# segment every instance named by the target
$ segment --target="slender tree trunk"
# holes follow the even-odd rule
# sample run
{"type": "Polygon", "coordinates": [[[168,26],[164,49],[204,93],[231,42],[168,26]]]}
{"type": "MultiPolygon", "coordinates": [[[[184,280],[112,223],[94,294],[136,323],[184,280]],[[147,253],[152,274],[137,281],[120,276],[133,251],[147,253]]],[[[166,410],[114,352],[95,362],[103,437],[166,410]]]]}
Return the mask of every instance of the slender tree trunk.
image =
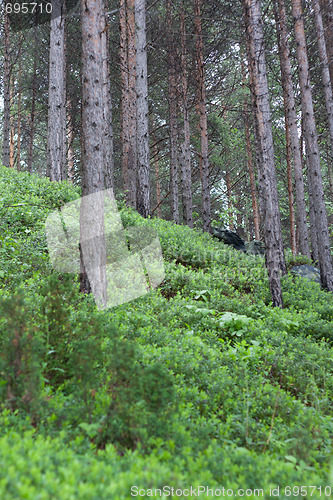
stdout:
{"type": "MultiPolygon", "coordinates": [[[[312,0],[313,10],[314,8],[316,26],[318,47],[321,65],[323,88],[328,121],[328,125],[330,137],[331,155],[330,161],[328,161],[329,175],[329,179],[331,182],[333,175],[333,100],[332,83],[331,81],[328,63],[328,57],[326,48],[325,35],[320,7],[319,0],[312,0]]],[[[333,185],[330,181],[331,191],[331,197],[333,202],[333,185]]]]}
{"type": "Polygon", "coordinates": [[[233,217],[233,205],[232,201],[231,182],[230,174],[229,170],[227,170],[225,176],[226,185],[227,189],[227,195],[228,215],[228,223],[229,229],[233,231],[234,230],[233,217]]]}
{"type": "MultiPolygon", "coordinates": [[[[257,193],[254,170],[253,167],[253,159],[251,142],[251,138],[248,113],[249,113],[248,108],[247,98],[244,97],[243,107],[243,111],[245,132],[246,143],[247,157],[247,164],[249,173],[251,194],[253,217],[254,228],[255,234],[255,239],[259,241],[260,239],[260,223],[258,207],[257,200],[257,193]]],[[[242,59],[242,67],[243,87],[245,90],[246,82],[246,78],[244,65],[242,59]]]]}
{"type": "Polygon", "coordinates": [[[302,107],[304,122],[305,139],[307,147],[309,184],[311,185],[313,200],[319,257],[319,264],[321,275],[321,279],[323,287],[330,291],[333,291],[333,270],[328,229],[328,224],[325,204],[317,134],[315,122],[311,88],[310,86],[309,71],[303,17],[301,4],[301,0],[292,0],[292,12],[294,20],[294,24],[299,75],[302,107]]]}
{"type": "Polygon", "coordinates": [[[302,165],[299,140],[298,135],[297,116],[296,105],[294,95],[288,38],[286,15],[284,0],[278,0],[278,11],[274,2],[275,17],[278,40],[284,102],[285,115],[286,119],[286,134],[289,134],[294,167],[295,183],[295,188],[297,211],[297,224],[299,236],[299,250],[301,254],[310,257],[309,238],[306,211],[302,165]]]}
{"type": "Polygon", "coordinates": [[[82,121],[83,143],[82,194],[80,213],[80,237],[82,274],[81,275],[81,291],[87,291],[91,288],[100,307],[106,307],[107,301],[106,254],[104,229],[104,198],[103,194],[104,184],[104,155],[103,140],[106,126],[104,110],[106,94],[104,89],[105,75],[103,68],[103,57],[106,52],[106,38],[102,35],[105,28],[105,16],[103,0],[82,0],[81,5],[82,33],[82,121]]]}
{"type": "Polygon", "coordinates": [[[147,59],[146,24],[146,0],[135,0],[136,43],[136,79],[137,101],[137,202],[137,211],[144,217],[150,216],[150,175],[149,152],[149,128],[148,105],[148,82],[147,59]]]}
{"type": "Polygon", "coordinates": [[[65,17],[63,0],[52,0],[52,14],[50,26],[50,43],[49,66],[49,85],[48,108],[48,167],[51,181],[60,182],[63,178],[63,173],[66,168],[66,153],[65,149],[66,139],[66,110],[65,105],[66,101],[65,80],[65,17]]]}
{"type": "Polygon", "coordinates": [[[248,42],[251,56],[250,63],[252,67],[254,88],[256,100],[256,108],[263,162],[261,166],[261,178],[264,203],[264,235],[266,250],[265,255],[273,306],[283,307],[283,303],[280,276],[287,272],[283,248],[282,236],[278,200],[273,141],[270,109],[265,57],[263,46],[263,31],[259,0],[244,0],[245,10],[245,20],[248,42]]]}
{"type": "Polygon", "coordinates": [[[120,38],[120,47],[119,51],[120,61],[121,91],[121,133],[122,155],[122,172],[124,191],[128,200],[129,186],[128,168],[129,152],[129,79],[128,56],[127,24],[127,9],[126,0],[119,0],[119,16],[120,38]]]}
{"type": "Polygon", "coordinates": [[[127,195],[127,201],[130,206],[136,208],[137,174],[137,104],[136,81],[136,54],[135,45],[136,41],[135,10],[135,0],[127,0],[127,30],[128,52],[128,83],[129,87],[128,114],[128,131],[129,139],[128,162],[128,185],[129,189],[127,195]]]}
{"type": "Polygon", "coordinates": [[[201,0],[195,0],[194,4],[196,35],[196,53],[198,73],[198,88],[199,100],[198,104],[199,110],[199,121],[201,148],[201,167],[200,171],[201,175],[202,193],[202,207],[203,211],[202,215],[203,221],[203,231],[210,232],[211,228],[211,207],[210,196],[209,173],[208,142],[207,116],[206,101],[206,92],[204,68],[203,39],[202,34],[201,11],[201,0]]]}
{"type": "Polygon", "coordinates": [[[325,30],[325,36],[327,51],[328,59],[328,63],[331,83],[333,84],[333,0],[321,0],[322,11],[324,20],[325,30]]]}
{"type": "Polygon", "coordinates": [[[10,30],[8,14],[4,11],[4,67],[3,90],[3,136],[2,159],[3,166],[10,167],[10,79],[11,75],[10,60],[10,30]]]}
{"type": "MultiPolygon", "coordinates": [[[[37,35],[37,25],[35,22],[34,31],[34,46],[33,65],[32,88],[32,97],[31,106],[30,123],[29,146],[28,150],[27,167],[29,173],[32,172],[33,152],[34,135],[35,127],[35,110],[36,98],[37,76],[36,72],[37,68],[37,42],[38,44],[37,35]]],[[[48,173],[49,176],[49,170],[48,173]]]]}
{"type": "Polygon", "coordinates": [[[178,145],[177,122],[177,98],[178,100],[176,85],[176,74],[175,57],[174,53],[175,49],[172,20],[173,13],[172,8],[173,4],[173,0],[167,0],[166,9],[166,23],[168,31],[168,47],[167,51],[168,63],[168,95],[169,117],[170,156],[170,181],[171,203],[172,220],[179,225],[179,206],[178,183],[178,155],[177,151],[178,145]]]}
{"type": "MultiPolygon", "coordinates": [[[[158,147],[155,144],[153,151],[154,157],[153,162],[154,160],[155,179],[156,185],[156,204],[157,208],[156,210],[158,219],[159,218],[161,218],[161,187],[160,178],[159,163],[158,159],[159,151],[158,147]]],[[[156,142],[154,136],[152,135],[154,142],[156,142]]]]}
{"type": "MultiPolygon", "coordinates": [[[[10,168],[14,168],[15,157],[14,152],[14,141],[15,131],[14,122],[14,118],[13,111],[10,116],[10,155],[9,164],[10,168]]],[[[13,74],[11,74],[10,83],[10,109],[13,110],[14,106],[14,83],[13,74]]]]}
{"type": "Polygon", "coordinates": [[[67,103],[67,160],[67,176],[69,181],[73,184],[74,176],[74,149],[73,145],[74,137],[73,121],[72,116],[72,103],[70,98],[68,98],[67,103]]]}
{"type": "Polygon", "coordinates": [[[18,60],[19,64],[18,73],[18,103],[17,126],[17,155],[16,160],[17,166],[17,170],[20,171],[21,167],[21,110],[22,88],[21,84],[22,76],[22,61],[21,57],[22,53],[22,33],[20,30],[19,39],[19,45],[18,60]]]}
{"type": "Polygon", "coordinates": [[[192,228],[193,226],[192,201],[191,170],[190,141],[190,128],[188,102],[188,86],[187,65],[186,36],[185,21],[184,6],[182,1],[181,8],[181,70],[182,92],[183,129],[183,140],[181,144],[181,162],[180,175],[183,204],[183,218],[185,224],[192,228]]]}
{"type": "Polygon", "coordinates": [[[287,121],[286,108],[285,109],[285,116],[286,138],[286,151],[287,173],[288,194],[289,206],[290,228],[290,239],[292,254],[296,256],[296,243],[295,220],[294,200],[293,187],[292,163],[291,154],[291,149],[290,136],[289,129],[287,121]]]}
{"type": "Polygon", "coordinates": [[[105,97],[104,100],[104,113],[105,127],[103,144],[104,152],[104,166],[105,170],[104,179],[105,189],[113,189],[114,185],[114,175],[113,152],[113,136],[112,113],[111,91],[109,57],[109,27],[105,18],[105,25],[102,32],[102,46],[105,51],[102,56],[103,58],[103,76],[105,97]]]}
{"type": "MultiPolygon", "coordinates": [[[[259,225],[263,223],[264,219],[264,202],[262,190],[263,182],[261,182],[261,169],[260,167],[263,163],[263,159],[260,141],[259,133],[259,129],[257,116],[256,109],[256,102],[254,82],[253,67],[250,62],[251,60],[251,55],[249,47],[249,43],[246,44],[247,59],[247,63],[249,74],[249,84],[251,99],[251,104],[253,119],[254,138],[255,144],[255,155],[256,169],[258,177],[258,188],[259,210],[259,225]]],[[[263,231],[263,228],[260,229],[263,231]]]]}

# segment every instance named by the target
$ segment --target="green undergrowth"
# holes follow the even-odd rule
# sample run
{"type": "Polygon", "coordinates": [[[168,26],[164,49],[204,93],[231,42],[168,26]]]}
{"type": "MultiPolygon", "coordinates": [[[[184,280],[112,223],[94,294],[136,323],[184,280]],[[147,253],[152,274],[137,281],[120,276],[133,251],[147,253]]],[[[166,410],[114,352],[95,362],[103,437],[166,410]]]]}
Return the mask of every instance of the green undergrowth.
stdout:
{"type": "MultiPolygon", "coordinates": [[[[192,487],[263,489],[263,497],[270,498],[269,489],[280,486],[280,498],[289,498],[287,486],[314,485],[311,498],[322,498],[324,489],[332,485],[333,387],[333,298],[316,284],[287,274],[282,281],[285,306],[283,310],[272,308],[263,258],[246,256],[199,231],[158,219],[143,219],[135,211],[118,204],[124,226],[148,226],[157,231],[162,247],[166,277],[157,289],[131,302],[103,311],[97,311],[93,297],[80,294],[77,276],[55,273],[49,263],[44,228],[45,219],[50,211],[79,196],[79,191],[66,183],[58,185],[47,180],[1,168],[0,271],[0,499],[130,499],[132,486],[141,489],[141,498],[151,497],[150,490],[166,487],[178,489],[178,499],[187,497],[183,490],[192,487]]],[[[295,262],[290,254],[286,256],[290,267],[295,262]]],[[[296,493],[293,498],[306,496],[296,493]]]]}

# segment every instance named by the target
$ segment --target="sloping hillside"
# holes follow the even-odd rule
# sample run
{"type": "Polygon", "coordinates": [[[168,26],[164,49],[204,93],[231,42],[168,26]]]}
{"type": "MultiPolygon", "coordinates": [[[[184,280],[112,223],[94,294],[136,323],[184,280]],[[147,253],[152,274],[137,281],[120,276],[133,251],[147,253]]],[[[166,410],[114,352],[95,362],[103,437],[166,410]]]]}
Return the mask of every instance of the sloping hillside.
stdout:
{"type": "Polygon", "coordinates": [[[0,334],[1,346],[0,369],[0,499],[129,499],[133,496],[162,498],[173,497],[208,496],[207,487],[216,490],[215,496],[241,496],[239,489],[250,490],[243,496],[271,498],[273,489],[279,488],[279,498],[328,498],[333,480],[332,462],[333,412],[333,296],[321,290],[318,284],[290,276],[283,278],[284,310],[272,309],[263,258],[249,256],[225,246],[207,234],[158,219],[145,220],[130,209],[120,207],[124,226],[148,225],[158,231],[165,261],[166,278],[159,288],[134,301],[100,312],[96,309],[93,298],[79,293],[77,277],[53,272],[48,259],[43,222],[50,211],[79,196],[79,192],[68,184],[57,185],[46,180],[0,168],[0,281],[0,334]]]}

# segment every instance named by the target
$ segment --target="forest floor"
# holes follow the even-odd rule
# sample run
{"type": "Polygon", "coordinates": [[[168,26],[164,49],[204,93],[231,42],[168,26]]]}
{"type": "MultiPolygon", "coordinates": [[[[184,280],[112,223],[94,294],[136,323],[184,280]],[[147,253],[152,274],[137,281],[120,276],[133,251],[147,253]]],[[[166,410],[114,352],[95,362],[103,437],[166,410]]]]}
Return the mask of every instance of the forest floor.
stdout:
{"type": "MultiPolygon", "coordinates": [[[[93,297],[80,294],[77,275],[56,273],[50,265],[45,234],[45,219],[50,212],[79,197],[79,190],[66,183],[59,185],[37,177],[0,168],[0,411],[0,498],[4,500],[21,499],[39,500],[165,498],[245,496],[249,498],[331,498],[333,479],[333,295],[321,290],[319,284],[289,275],[282,279],[284,310],[272,308],[263,257],[244,254],[226,246],[209,235],[159,219],[145,219],[123,205],[119,206],[123,225],[153,228],[158,234],[163,251],[165,278],[158,288],[130,302],[101,311],[96,308],[93,297]]],[[[287,254],[288,265],[307,263],[306,259],[287,254]]]]}

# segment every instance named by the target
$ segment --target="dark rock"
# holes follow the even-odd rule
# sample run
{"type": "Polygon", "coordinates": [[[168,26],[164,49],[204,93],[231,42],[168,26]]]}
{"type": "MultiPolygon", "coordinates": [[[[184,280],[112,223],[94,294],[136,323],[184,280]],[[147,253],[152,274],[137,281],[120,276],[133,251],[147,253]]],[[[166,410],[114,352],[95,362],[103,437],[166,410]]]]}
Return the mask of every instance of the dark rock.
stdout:
{"type": "Polygon", "coordinates": [[[212,227],[212,235],[217,238],[224,243],[228,245],[232,245],[235,249],[245,252],[246,251],[244,242],[235,232],[225,229],[221,229],[212,227]]]}
{"type": "Polygon", "coordinates": [[[265,253],[265,245],[262,241],[254,240],[253,241],[245,243],[246,251],[247,254],[250,255],[264,255],[265,253]]]}
{"type": "Polygon", "coordinates": [[[309,281],[313,281],[320,284],[321,282],[319,269],[313,266],[304,264],[304,265],[293,266],[290,272],[294,275],[308,279],[309,281]]]}

